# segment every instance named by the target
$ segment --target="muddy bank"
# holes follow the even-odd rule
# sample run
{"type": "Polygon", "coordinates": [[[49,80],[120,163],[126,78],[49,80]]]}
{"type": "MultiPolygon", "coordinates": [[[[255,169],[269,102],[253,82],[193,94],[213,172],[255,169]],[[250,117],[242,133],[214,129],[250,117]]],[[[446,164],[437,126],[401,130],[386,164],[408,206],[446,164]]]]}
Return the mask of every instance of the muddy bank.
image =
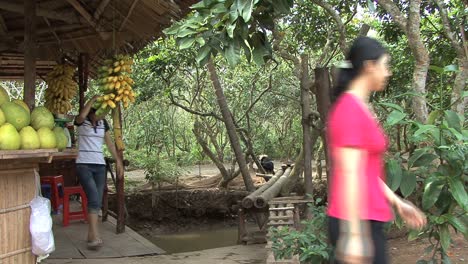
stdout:
{"type": "MultiPolygon", "coordinates": [[[[187,219],[201,219],[205,218],[212,219],[221,219],[235,217],[237,213],[234,206],[249,193],[245,191],[233,190],[222,190],[215,188],[211,189],[175,190],[155,192],[154,198],[151,192],[143,192],[128,194],[126,196],[126,204],[130,220],[133,219],[142,221],[161,222],[174,222],[182,224],[187,219]]],[[[110,195],[109,200],[109,208],[114,212],[116,204],[114,195],[110,195]]]]}

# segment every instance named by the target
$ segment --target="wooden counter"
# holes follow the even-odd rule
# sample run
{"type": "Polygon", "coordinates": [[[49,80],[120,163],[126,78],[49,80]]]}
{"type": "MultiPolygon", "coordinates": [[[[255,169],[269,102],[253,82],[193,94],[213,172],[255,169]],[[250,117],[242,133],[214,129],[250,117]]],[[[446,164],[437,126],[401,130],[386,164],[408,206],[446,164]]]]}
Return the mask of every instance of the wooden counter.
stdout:
{"type": "Polygon", "coordinates": [[[76,165],[76,159],[78,155],[78,149],[66,149],[62,151],[54,153],[51,158],[52,158],[51,162],[47,163],[39,163],[39,174],[42,176],[53,176],[62,175],[64,179],[65,186],[73,186],[77,184],[76,165]]]}
{"type": "Polygon", "coordinates": [[[29,229],[30,211],[29,203],[35,196],[37,190],[35,177],[39,167],[39,163],[47,163],[52,161],[53,157],[57,153],[57,149],[41,149],[35,150],[0,151],[0,263],[5,264],[21,263],[22,264],[31,264],[35,263],[35,257],[31,251],[31,241],[29,229]]]}

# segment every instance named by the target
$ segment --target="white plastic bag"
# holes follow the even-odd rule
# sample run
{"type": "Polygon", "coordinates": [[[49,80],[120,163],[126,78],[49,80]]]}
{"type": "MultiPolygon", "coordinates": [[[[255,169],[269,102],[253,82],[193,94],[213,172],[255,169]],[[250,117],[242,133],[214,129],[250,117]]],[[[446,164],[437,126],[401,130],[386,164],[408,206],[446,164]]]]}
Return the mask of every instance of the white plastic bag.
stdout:
{"type": "Polygon", "coordinates": [[[50,214],[51,210],[50,200],[46,198],[40,196],[36,196],[30,203],[31,210],[30,223],[30,230],[32,241],[32,253],[38,256],[46,255],[54,251],[55,247],[54,239],[52,229],[52,219],[50,214]]]}

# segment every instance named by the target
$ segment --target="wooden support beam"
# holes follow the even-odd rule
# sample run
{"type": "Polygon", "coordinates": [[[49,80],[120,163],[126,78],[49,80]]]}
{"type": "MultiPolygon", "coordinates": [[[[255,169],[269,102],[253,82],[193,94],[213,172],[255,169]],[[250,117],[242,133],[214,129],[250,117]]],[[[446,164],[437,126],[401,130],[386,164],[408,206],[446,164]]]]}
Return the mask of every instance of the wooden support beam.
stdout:
{"type": "Polygon", "coordinates": [[[88,72],[89,60],[89,55],[85,53],[80,53],[78,59],[78,73],[79,95],[79,107],[80,113],[83,108],[85,103],[85,93],[87,90],[87,85],[89,70],[88,72]]]}
{"type": "Polygon", "coordinates": [[[87,22],[89,24],[94,28],[96,28],[97,25],[90,13],[86,10],[84,8],[80,3],[79,1],[75,0],[66,0],[69,4],[73,6],[75,9],[87,22]]]}
{"type": "MultiPolygon", "coordinates": [[[[67,22],[68,23],[72,23],[76,24],[85,22],[81,19],[72,12],[60,12],[52,10],[41,8],[36,8],[36,16],[43,17],[67,22]]],[[[26,16],[24,6],[23,4],[12,3],[12,1],[8,0],[0,0],[0,9],[12,12],[23,14],[26,16]]]]}
{"type": "Polygon", "coordinates": [[[120,32],[124,27],[127,21],[131,15],[135,7],[139,0],[134,0],[128,12],[119,29],[120,32]]]}
{"type": "Polygon", "coordinates": [[[7,35],[8,31],[8,29],[5,22],[3,18],[4,17],[0,15],[0,35],[3,36],[7,35]]]}
{"type": "Polygon", "coordinates": [[[24,57],[24,100],[25,102],[31,110],[34,108],[35,102],[35,91],[36,69],[36,48],[35,37],[36,15],[36,0],[25,0],[24,3],[25,24],[24,37],[25,48],[24,57]]]}
{"type": "Polygon", "coordinates": [[[51,25],[48,19],[44,17],[44,19],[49,28],[49,29],[54,36],[56,38],[59,45],[61,44],[61,41],[59,37],[55,31],[55,30],[51,28],[51,25]]]}
{"type": "Polygon", "coordinates": [[[100,18],[100,17],[104,11],[107,5],[109,4],[110,0],[101,0],[101,1],[95,11],[93,15],[94,18],[97,22],[100,18]]]}
{"type": "MultiPolygon", "coordinates": [[[[58,31],[76,30],[79,29],[84,28],[85,26],[81,24],[68,24],[66,25],[56,26],[52,26],[45,28],[40,28],[36,30],[36,35],[47,34],[51,33],[53,31],[57,32],[58,31]]],[[[16,37],[23,36],[25,31],[21,30],[15,30],[9,32],[8,35],[16,37]]],[[[44,19],[50,20],[44,16],[44,19]]]]}

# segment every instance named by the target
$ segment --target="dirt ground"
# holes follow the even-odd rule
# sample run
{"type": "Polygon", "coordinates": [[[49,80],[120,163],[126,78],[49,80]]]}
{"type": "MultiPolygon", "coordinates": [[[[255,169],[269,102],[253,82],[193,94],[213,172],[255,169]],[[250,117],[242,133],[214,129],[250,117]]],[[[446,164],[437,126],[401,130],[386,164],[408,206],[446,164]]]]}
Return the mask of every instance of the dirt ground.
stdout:
{"type": "MultiPolygon", "coordinates": [[[[204,209],[189,211],[194,205],[186,201],[199,200],[197,208],[206,201],[215,201],[219,208],[231,206],[241,193],[227,195],[220,193],[216,186],[220,179],[217,168],[212,164],[199,165],[183,168],[185,172],[177,183],[187,192],[186,200],[180,191],[177,197],[170,197],[165,199],[172,202],[176,199],[182,199],[176,205],[164,202],[170,206],[164,210],[174,213],[168,218],[175,218],[175,222],[168,219],[155,219],[154,214],[146,210],[146,216],[139,215],[136,219],[130,219],[130,225],[147,238],[152,236],[165,235],[173,233],[208,229],[214,226],[232,228],[237,224],[233,211],[216,210],[216,217],[203,217],[208,212],[204,209]],[[206,187],[211,193],[200,195],[206,187]]],[[[389,253],[392,264],[416,263],[419,259],[428,259],[429,256],[424,254],[424,249],[431,244],[426,240],[419,240],[408,242],[405,234],[397,231],[389,234],[389,253]]],[[[265,256],[264,245],[246,246],[225,247],[232,251],[228,256],[236,256],[240,254],[247,254],[243,251],[250,248],[258,254],[250,260],[228,260],[229,258],[219,258],[215,256],[205,258],[203,263],[245,263],[263,263],[265,256]]],[[[453,242],[449,253],[453,264],[468,263],[468,243],[463,236],[454,234],[452,238],[453,242]]],[[[142,170],[126,171],[127,183],[127,191],[142,194],[151,190],[151,186],[147,184],[142,170]]],[[[159,263],[177,264],[188,263],[199,263],[190,261],[185,258],[178,258],[184,254],[179,253],[174,255],[176,259],[160,258],[165,260],[159,263]]],[[[230,192],[242,191],[243,187],[242,177],[238,177],[229,186],[230,192]]],[[[140,195],[134,199],[143,206],[136,211],[151,207],[151,199],[145,202],[140,195]]],[[[132,260],[124,263],[153,263],[145,260],[158,260],[159,256],[132,260]]],[[[253,171],[252,177],[256,185],[264,184],[263,178],[257,177],[253,171]]],[[[174,184],[162,184],[162,190],[174,190],[174,184]]],[[[198,257],[217,249],[198,251],[203,253],[191,252],[198,257]]],[[[87,262],[65,262],[70,263],[89,263],[87,262]]],[[[92,263],[111,263],[109,262],[88,262],[92,263]]],[[[279,168],[279,162],[276,162],[275,167],[279,168]]],[[[160,210],[156,215],[160,215],[160,210]]],[[[121,262],[112,262],[116,264],[121,262]]]]}

